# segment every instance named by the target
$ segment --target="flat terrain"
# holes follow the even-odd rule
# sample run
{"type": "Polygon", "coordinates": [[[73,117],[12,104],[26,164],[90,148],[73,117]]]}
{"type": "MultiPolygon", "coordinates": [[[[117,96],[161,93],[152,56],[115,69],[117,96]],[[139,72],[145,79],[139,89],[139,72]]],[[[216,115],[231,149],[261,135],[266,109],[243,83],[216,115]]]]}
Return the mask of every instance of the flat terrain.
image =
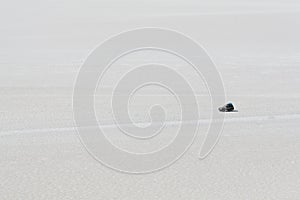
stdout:
{"type": "MultiPolygon", "coordinates": [[[[4,200],[17,199],[27,200],[40,199],[215,199],[300,199],[300,64],[299,15],[297,4],[286,4],[278,2],[253,3],[246,6],[232,2],[231,6],[202,5],[195,2],[180,7],[167,2],[150,12],[145,7],[155,8],[148,3],[139,9],[134,9],[137,2],[132,2],[127,5],[106,2],[106,7],[91,1],[82,6],[76,3],[69,5],[66,1],[56,8],[49,0],[44,5],[38,4],[34,6],[23,5],[29,12],[17,8],[21,17],[13,16],[8,11],[14,8],[9,2],[0,14],[1,20],[9,18],[9,22],[1,25],[0,70],[0,198],[4,200]],[[188,67],[174,58],[150,53],[130,57],[113,66],[109,76],[104,81],[105,93],[96,93],[96,111],[108,138],[115,144],[127,150],[146,152],[156,149],[168,143],[173,136],[170,131],[165,135],[160,135],[151,141],[141,141],[140,144],[117,132],[109,105],[110,92],[115,82],[123,71],[134,65],[152,61],[167,63],[185,76],[196,89],[195,93],[200,110],[200,127],[194,143],[181,159],[171,166],[158,172],[144,175],[131,175],[114,171],[104,166],[92,158],[80,142],[73,119],[72,104],[73,85],[81,64],[88,54],[96,45],[112,35],[128,29],[144,26],[159,26],[177,30],[188,35],[203,45],[215,62],[224,84],[227,101],[232,101],[239,112],[226,113],[223,131],[218,144],[209,156],[202,161],[198,157],[200,148],[209,125],[210,111],[218,107],[208,107],[210,99],[201,79],[196,78],[188,67]],[[48,8],[55,13],[46,12],[48,8]],[[36,19],[36,15],[40,15],[41,19],[36,19]]],[[[172,128],[177,126],[180,115],[174,98],[151,88],[136,96],[135,102],[131,105],[133,120],[139,123],[148,123],[147,110],[154,102],[161,102],[168,110],[167,120],[172,128]]],[[[182,123],[196,123],[195,118],[182,123]]]]}

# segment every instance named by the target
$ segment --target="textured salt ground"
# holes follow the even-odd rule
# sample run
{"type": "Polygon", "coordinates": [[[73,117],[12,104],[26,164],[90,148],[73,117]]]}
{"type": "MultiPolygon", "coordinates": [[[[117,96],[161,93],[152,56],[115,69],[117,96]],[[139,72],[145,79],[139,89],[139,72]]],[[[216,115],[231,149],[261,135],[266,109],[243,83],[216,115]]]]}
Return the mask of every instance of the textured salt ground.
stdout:
{"type": "MultiPolygon", "coordinates": [[[[251,199],[296,199],[299,195],[299,152],[300,148],[299,123],[299,107],[296,103],[299,97],[295,94],[289,96],[277,94],[275,90],[268,94],[260,95],[228,95],[227,99],[234,99],[239,113],[227,113],[222,135],[218,144],[212,153],[204,160],[198,160],[199,151],[208,125],[206,111],[202,116],[198,135],[194,143],[184,156],[173,165],[157,173],[144,175],[129,175],[116,172],[104,166],[92,158],[81,144],[72,122],[70,94],[66,92],[60,94],[47,95],[40,92],[30,95],[23,95],[17,92],[13,95],[3,95],[2,102],[2,108],[7,110],[1,119],[3,123],[0,139],[0,159],[1,187],[0,192],[3,199],[149,199],[243,199],[251,197],[251,199]]],[[[121,147],[131,150],[141,150],[141,146],[126,138],[120,139],[108,121],[106,129],[109,139],[121,147]]],[[[159,138],[154,145],[150,143],[142,146],[142,151],[151,150],[168,142],[172,133],[159,138]]],[[[137,104],[135,108],[138,112],[144,108],[142,104],[137,104]]],[[[207,96],[198,96],[200,105],[207,96]]],[[[141,96],[143,101],[150,98],[141,96]]],[[[196,123],[192,121],[185,123],[196,123]]]]}
{"type": "Polygon", "coordinates": [[[1,195],[3,199],[39,199],[43,198],[58,199],[81,198],[98,199],[167,199],[171,198],[178,199],[200,199],[205,198],[214,199],[225,198],[236,199],[247,198],[258,199],[262,198],[271,199],[296,199],[299,195],[299,157],[300,143],[298,119],[282,120],[271,119],[266,121],[225,123],[223,134],[219,143],[210,156],[203,160],[197,159],[203,135],[200,134],[188,152],[172,166],[154,174],[142,175],[131,175],[119,173],[105,167],[93,159],[84,149],[74,131],[58,131],[22,133],[1,136],[1,172],[1,195]]]}
{"type": "MultiPolygon", "coordinates": [[[[116,172],[104,166],[92,158],[82,145],[74,128],[72,113],[72,89],[60,87],[54,88],[48,87],[40,88],[20,87],[2,88],[1,97],[0,171],[1,182],[0,193],[2,199],[248,199],[297,199],[300,195],[298,189],[300,185],[299,178],[300,173],[299,152],[300,148],[299,121],[300,109],[298,91],[299,79],[293,74],[299,74],[299,68],[295,66],[290,66],[284,77],[280,68],[264,65],[263,69],[269,71],[265,79],[281,81],[263,83],[253,68],[246,66],[241,70],[231,70],[235,64],[226,65],[221,62],[219,66],[227,93],[227,99],[232,101],[240,112],[234,113],[226,113],[226,117],[223,132],[218,144],[211,154],[204,160],[198,160],[199,151],[209,124],[210,107],[206,107],[210,97],[205,94],[198,94],[197,99],[200,109],[200,127],[198,135],[194,143],[184,156],[173,165],[156,173],[144,175],[129,175],[116,172]]],[[[112,123],[111,114],[107,106],[108,94],[101,94],[96,102],[100,117],[106,126],[107,137],[115,144],[127,150],[147,151],[155,149],[169,142],[173,132],[159,137],[152,142],[139,144],[115,132],[116,128],[112,123]]],[[[154,97],[140,95],[137,99],[133,115],[135,120],[143,122],[145,109],[154,97]]],[[[178,115],[170,97],[156,95],[155,99],[166,102],[172,116],[169,120],[175,127],[178,115]]],[[[184,122],[193,124],[193,120],[184,122]]],[[[255,70],[260,72],[259,67],[255,70]]]]}
{"type": "MultiPolygon", "coordinates": [[[[298,103],[300,98],[297,94],[298,86],[293,83],[300,81],[292,76],[282,78],[280,69],[276,67],[263,67],[272,71],[269,78],[285,80],[285,85],[278,82],[270,84],[252,84],[261,80],[253,75],[251,79],[247,78],[252,72],[252,68],[245,67],[241,70],[229,70],[233,65],[219,65],[220,70],[227,92],[227,99],[232,100],[239,112],[235,113],[226,113],[225,123],[222,135],[218,144],[211,154],[204,160],[198,160],[200,148],[209,124],[210,107],[206,107],[210,97],[205,94],[196,96],[200,108],[200,128],[194,143],[184,156],[173,165],[156,173],[144,175],[129,175],[116,172],[104,166],[91,157],[81,143],[74,127],[72,112],[72,99],[71,88],[53,88],[49,87],[39,88],[2,88],[1,99],[0,168],[1,185],[0,192],[2,199],[184,199],[297,199],[300,195],[298,189],[300,185],[299,156],[300,145],[299,124],[300,105],[298,103]]],[[[104,124],[107,136],[113,143],[125,149],[129,150],[145,152],[156,149],[169,142],[173,132],[159,137],[152,142],[146,142],[139,144],[117,133],[111,119],[111,114],[105,102],[111,97],[107,94],[100,94],[97,104],[104,124]]],[[[144,112],[153,97],[140,95],[137,99],[134,109],[134,117],[138,122],[144,120],[144,112]]],[[[172,105],[171,97],[156,95],[156,100],[166,102],[172,117],[168,119],[172,126],[178,125],[177,119],[176,105],[172,105]]],[[[290,66],[289,74],[299,73],[299,68],[290,66]]],[[[183,122],[194,124],[194,120],[183,122]]]]}
{"type": "MultiPolygon", "coordinates": [[[[115,6],[108,3],[89,1],[81,5],[65,1],[58,6],[54,6],[52,0],[41,3],[27,1],[17,8],[12,1],[2,5],[1,22],[0,76],[0,199],[174,199],[299,199],[300,178],[299,153],[300,147],[299,124],[300,105],[299,52],[299,5],[292,2],[269,1],[248,3],[229,2],[211,5],[183,2],[178,5],[173,2],[158,2],[159,8],[151,9],[155,3],[135,7],[136,2],[120,6],[115,6]],[[82,146],[75,131],[72,116],[72,86],[80,65],[88,53],[98,43],[117,33],[134,28],[147,26],[164,27],[182,32],[193,38],[204,46],[216,63],[224,83],[228,100],[233,102],[239,111],[238,113],[227,113],[223,133],[218,144],[212,153],[204,160],[198,160],[199,150],[206,130],[209,111],[206,94],[199,93],[198,101],[202,110],[200,130],[195,142],[183,157],[170,167],[156,173],[140,176],[117,173],[95,161],[82,146]]],[[[140,149],[140,146],[128,139],[124,140],[114,137],[109,137],[116,143],[126,148],[140,149]]],[[[107,125],[111,125],[110,112],[101,99],[95,103],[105,110],[103,117],[107,125]]],[[[144,109],[144,105],[137,103],[136,108],[135,119],[144,121],[140,111],[144,109]]],[[[163,144],[169,139],[169,135],[160,137],[158,145],[163,144]]],[[[114,133],[112,126],[107,128],[108,132],[114,133]]],[[[148,144],[145,149],[157,146],[148,144]]],[[[178,119],[175,112],[175,117],[170,121],[178,119]]],[[[167,97],[158,97],[169,101],[167,97]]]]}

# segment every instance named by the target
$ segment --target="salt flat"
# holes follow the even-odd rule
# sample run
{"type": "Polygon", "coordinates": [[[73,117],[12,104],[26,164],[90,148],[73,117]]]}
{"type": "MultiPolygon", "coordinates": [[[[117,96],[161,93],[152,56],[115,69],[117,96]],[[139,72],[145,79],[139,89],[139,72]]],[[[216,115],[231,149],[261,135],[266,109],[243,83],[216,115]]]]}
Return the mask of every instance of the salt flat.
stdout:
{"type": "MultiPolygon", "coordinates": [[[[184,4],[180,2],[173,3],[168,1],[155,6],[149,3],[137,9],[135,1],[125,3],[107,2],[99,3],[90,1],[82,5],[65,1],[59,6],[47,0],[43,5],[34,1],[23,6],[31,13],[16,7],[20,15],[12,15],[8,11],[13,9],[14,5],[7,3],[0,15],[1,25],[0,73],[0,199],[260,199],[300,199],[300,127],[300,82],[299,7],[296,2],[268,1],[243,4],[235,2],[216,4],[199,3],[195,1],[184,4]],[[190,119],[182,122],[188,124],[201,123],[195,141],[183,157],[169,167],[154,173],[139,175],[133,175],[117,172],[99,163],[89,154],[81,143],[73,120],[72,99],[73,85],[81,65],[88,54],[95,46],[112,35],[128,29],[145,26],[163,27],[176,30],[188,35],[205,47],[215,63],[223,81],[227,100],[233,102],[239,112],[226,113],[223,131],[219,141],[212,153],[203,160],[199,159],[199,152],[210,122],[210,111],[218,107],[210,107],[210,98],[201,79],[197,78],[187,66],[176,58],[154,53],[136,54],[112,66],[110,74],[104,81],[103,92],[96,91],[95,106],[97,116],[110,141],[123,148],[132,151],[145,152],[154,150],[168,143],[174,135],[169,131],[150,141],[137,142],[119,133],[113,119],[109,104],[113,86],[124,71],[135,65],[145,62],[161,62],[171,66],[186,77],[196,89],[195,94],[200,111],[200,119],[190,119]],[[22,23],[21,16],[26,20],[22,23]],[[41,16],[38,20],[36,14],[41,16]]],[[[160,102],[168,109],[167,124],[172,131],[180,123],[180,115],[175,98],[151,88],[137,95],[131,107],[134,123],[148,124],[147,111],[153,102],[160,102]]]]}
{"type": "MultiPolygon", "coordinates": [[[[244,88],[250,85],[247,78],[247,67],[241,70],[224,73],[224,79],[233,80],[227,76],[238,75],[244,77],[243,81],[236,82],[235,93],[226,98],[235,101],[239,113],[227,113],[222,135],[218,144],[212,153],[204,160],[198,160],[199,149],[208,125],[208,116],[204,113],[201,117],[200,129],[196,140],[190,149],[180,160],[170,167],[156,173],[144,175],[130,175],[116,172],[104,166],[92,158],[81,144],[73,124],[72,117],[71,94],[68,89],[53,89],[45,88],[32,90],[20,89],[10,89],[1,95],[1,154],[0,159],[1,187],[0,192],[3,199],[171,199],[242,199],[246,198],[257,199],[297,199],[299,195],[299,156],[300,144],[299,125],[300,115],[299,98],[298,94],[281,95],[276,88],[254,94],[247,95],[244,88]]],[[[117,144],[124,148],[134,150],[142,148],[126,138],[122,140],[112,131],[115,130],[108,119],[106,128],[110,138],[117,144]]],[[[158,138],[158,146],[169,140],[172,134],[158,138]]],[[[276,69],[271,72],[277,80],[280,75],[281,71],[276,69]]],[[[158,147],[149,142],[149,146],[143,145],[144,150],[158,147]]],[[[135,111],[143,113],[143,105],[138,104],[135,111]]],[[[253,91],[262,89],[260,85],[253,84],[253,91]]],[[[205,97],[199,95],[200,108],[205,97]]],[[[295,67],[292,73],[299,73],[299,68],[295,67]]],[[[286,84],[297,80],[287,79],[286,84]]],[[[150,98],[146,96],[143,101],[150,98]]],[[[290,87],[299,87],[294,85],[290,87]]]]}

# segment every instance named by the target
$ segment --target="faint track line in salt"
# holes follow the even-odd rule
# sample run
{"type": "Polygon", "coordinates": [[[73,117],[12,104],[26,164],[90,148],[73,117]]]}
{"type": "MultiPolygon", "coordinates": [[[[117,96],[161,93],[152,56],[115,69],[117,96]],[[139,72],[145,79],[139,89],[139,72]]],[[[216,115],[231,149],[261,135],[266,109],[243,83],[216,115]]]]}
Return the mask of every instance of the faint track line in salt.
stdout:
{"type": "MultiPolygon", "coordinates": [[[[225,118],[225,123],[240,122],[260,122],[264,121],[283,120],[287,120],[300,119],[300,114],[291,114],[287,115],[271,115],[255,116],[239,117],[229,118],[225,118]]],[[[15,134],[29,133],[44,132],[51,132],[70,131],[74,131],[79,127],[66,127],[62,128],[50,128],[34,129],[18,130],[0,131],[0,136],[3,136],[15,134]]],[[[195,120],[191,120],[192,121],[168,121],[167,120],[166,125],[177,125],[181,123],[186,124],[193,124],[199,122],[195,120]]],[[[104,128],[114,128],[117,126],[113,124],[106,124],[99,127],[104,128]]],[[[203,119],[199,120],[200,124],[208,124],[210,123],[210,119],[203,119]]],[[[148,124],[147,122],[145,123],[134,123],[134,125],[143,125],[148,124]]],[[[132,124],[124,124],[124,126],[132,126],[132,124]]],[[[153,124],[158,124],[160,123],[153,122],[153,124]]],[[[92,128],[90,127],[81,127],[84,128],[92,128]]]]}

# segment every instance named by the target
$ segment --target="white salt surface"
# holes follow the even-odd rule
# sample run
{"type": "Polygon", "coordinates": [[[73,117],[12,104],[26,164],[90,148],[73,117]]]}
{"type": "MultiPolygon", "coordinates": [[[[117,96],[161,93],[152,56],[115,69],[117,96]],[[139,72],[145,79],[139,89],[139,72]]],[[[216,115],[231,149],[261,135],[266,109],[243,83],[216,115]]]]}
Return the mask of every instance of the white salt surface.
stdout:
{"type": "MultiPolygon", "coordinates": [[[[1,35],[0,42],[0,199],[191,199],[300,199],[300,78],[300,31],[299,27],[300,7],[296,1],[221,1],[209,3],[194,1],[189,2],[159,1],[149,2],[131,1],[127,2],[107,1],[103,2],[89,1],[83,2],[65,1],[55,2],[51,1],[41,2],[32,0],[21,2],[4,2],[0,9],[1,35]],[[145,26],[153,26],[174,29],[188,35],[203,45],[214,60],[224,83],[227,99],[235,104],[239,112],[226,114],[223,132],[218,144],[211,154],[204,160],[198,160],[199,149],[208,126],[210,109],[218,109],[207,107],[209,99],[201,81],[185,70],[187,66],[171,58],[150,54],[137,56],[116,64],[111,73],[117,78],[124,67],[147,60],[163,61],[185,74],[197,89],[197,99],[201,112],[199,133],[194,143],[184,156],[173,165],[161,171],[145,175],[132,175],[116,172],[104,166],[92,158],[81,144],[74,127],[72,111],[72,87],[81,63],[96,45],[112,35],[128,29],[145,26]]],[[[169,141],[172,134],[163,135],[152,142],[139,144],[117,133],[107,104],[113,80],[108,78],[106,84],[107,93],[97,95],[96,100],[96,108],[100,119],[105,120],[104,127],[108,138],[117,145],[128,150],[147,151],[159,147],[169,141]]],[[[138,123],[146,123],[145,109],[153,101],[162,101],[169,110],[168,124],[172,126],[178,125],[178,114],[175,101],[159,92],[155,97],[142,94],[136,97],[136,103],[132,105],[134,120],[138,123]]],[[[191,120],[183,123],[197,123],[191,120]]]]}

